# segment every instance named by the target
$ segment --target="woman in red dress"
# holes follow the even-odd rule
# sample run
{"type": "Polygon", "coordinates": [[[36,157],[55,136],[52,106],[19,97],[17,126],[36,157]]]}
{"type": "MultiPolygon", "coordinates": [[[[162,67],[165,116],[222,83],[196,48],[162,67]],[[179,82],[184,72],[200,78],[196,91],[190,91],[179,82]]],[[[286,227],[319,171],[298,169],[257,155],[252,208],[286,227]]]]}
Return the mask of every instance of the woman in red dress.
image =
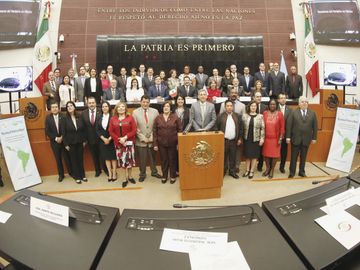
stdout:
{"type": "Polygon", "coordinates": [[[135,166],[134,145],[135,145],[136,133],[137,129],[135,120],[131,115],[127,114],[127,105],[123,102],[119,102],[114,109],[114,116],[111,118],[109,126],[109,132],[114,142],[115,147],[116,151],[116,155],[118,162],[118,166],[125,169],[125,174],[126,180],[122,183],[122,187],[126,187],[129,182],[134,184],[136,183],[132,176],[132,167],[135,166]]]}
{"type": "Polygon", "coordinates": [[[263,176],[267,176],[272,179],[274,172],[274,168],[276,164],[277,160],[280,156],[281,142],[284,137],[284,131],[285,133],[284,124],[284,118],[282,113],[278,109],[277,102],[275,99],[271,99],[268,105],[268,109],[263,114],[265,125],[265,141],[264,141],[262,153],[265,159],[266,166],[266,170],[263,174],[263,176]]]}
{"type": "Polygon", "coordinates": [[[100,74],[100,78],[102,86],[102,90],[104,91],[108,89],[109,87],[110,89],[110,82],[107,78],[106,74],[106,70],[101,70],[100,74]]]}
{"type": "Polygon", "coordinates": [[[216,97],[221,97],[222,91],[219,89],[217,89],[217,84],[215,80],[211,80],[209,84],[210,87],[207,89],[208,95],[208,101],[212,102],[216,100],[216,97]]]}

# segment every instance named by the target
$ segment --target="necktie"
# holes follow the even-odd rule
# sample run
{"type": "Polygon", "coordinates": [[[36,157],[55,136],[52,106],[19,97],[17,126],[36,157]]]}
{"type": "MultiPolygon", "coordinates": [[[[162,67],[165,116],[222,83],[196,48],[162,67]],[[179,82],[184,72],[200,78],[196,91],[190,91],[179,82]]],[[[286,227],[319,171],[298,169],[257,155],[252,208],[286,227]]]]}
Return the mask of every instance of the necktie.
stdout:
{"type": "Polygon", "coordinates": [[[115,99],[115,89],[112,89],[112,98],[115,99]]]}
{"type": "Polygon", "coordinates": [[[85,77],[81,77],[82,88],[83,86],[84,88],[85,77]]]}
{"type": "Polygon", "coordinates": [[[261,74],[264,81],[265,77],[264,72],[261,72],[261,74]]]}
{"type": "Polygon", "coordinates": [[[58,115],[56,115],[55,117],[54,115],[56,128],[57,129],[57,133],[59,133],[59,126],[58,119],[58,115]]]}
{"type": "Polygon", "coordinates": [[[94,110],[91,111],[91,115],[90,122],[93,127],[95,121],[94,110]]]}
{"type": "Polygon", "coordinates": [[[55,89],[55,85],[54,81],[51,81],[51,87],[52,91],[55,91],[56,87],[55,89]]]}
{"type": "Polygon", "coordinates": [[[205,105],[206,107],[205,103],[203,104],[201,104],[201,111],[202,121],[202,125],[204,125],[205,116],[205,112],[206,108],[205,105]]]}
{"type": "Polygon", "coordinates": [[[146,124],[148,124],[148,121],[147,110],[144,110],[144,116],[146,124]]]}
{"type": "Polygon", "coordinates": [[[189,86],[186,86],[186,90],[188,96],[189,93],[189,86]]]}
{"type": "Polygon", "coordinates": [[[160,96],[160,89],[158,85],[157,88],[157,96],[160,96]]]}
{"type": "Polygon", "coordinates": [[[306,117],[306,111],[304,110],[302,110],[302,114],[304,121],[306,117]]]}

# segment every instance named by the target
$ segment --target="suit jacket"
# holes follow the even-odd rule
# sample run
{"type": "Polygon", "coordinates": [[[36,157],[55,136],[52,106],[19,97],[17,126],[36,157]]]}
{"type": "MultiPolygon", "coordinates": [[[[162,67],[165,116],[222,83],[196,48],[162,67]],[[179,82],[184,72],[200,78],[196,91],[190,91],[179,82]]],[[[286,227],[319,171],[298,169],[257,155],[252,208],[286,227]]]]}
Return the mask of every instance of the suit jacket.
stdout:
{"type": "Polygon", "coordinates": [[[178,140],[177,133],[182,131],[182,125],[181,121],[177,116],[176,114],[172,113],[169,116],[167,121],[166,122],[162,114],[158,115],[155,120],[153,128],[154,142],[154,146],[158,146],[158,145],[166,147],[174,147],[178,144],[178,140]]]}
{"type": "Polygon", "coordinates": [[[49,80],[48,82],[47,81],[43,86],[43,91],[44,95],[48,97],[47,102],[47,106],[48,110],[50,109],[50,105],[52,102],[56,102],[59,103],[60,101],[59,95],[58,92],[59,84],[58,86],[55,82],[56,89],[54,92],[51,87],[49,80]],[[55,95],[53,96],[55,97],[50,97],[51,94],[55,95]]]}
{"type": "Polygon", "coordinates": [[[215,125],[216,121],[216,115],[215,108],[214,104],[207,102],[206,103],[206,110],[204,114],[204,121],[202,121],[202,118],[200,105],[200,101],[197,102],[192,104],[190,111],[190,121],[189,125],[191,125],[195,131],[200,130],[198,129],[203,129],[208,131],[213,129],[215,125]]]}
{"type": "Polygon", "coordinates": [[[134,118],[136,122],[137,128],[136,141],[136,145],[142,147],[152,147],[153,137],[153,125],[156,118],[159,115],[158,110],[149,107],[147,117],[148,115],[148,123],[146,123],[144,115],[144,109],[141,107],[134,110],[132,115],[134,118]],[[150,143],[148,144],[144,142],[145,138],[148,138],[150,143]]]}
{"type": "Polygon", "coordinates": [[[183,97],[195,97],[196,99],[197,95],[197,91],[194,86],[189,86],[189,92],[187,93],[185,86],[186,85],[183,85],[178,88],[178,95],[182,96],[183,97]]]}
{"type": "Polygon", "coordinates": [[[222,78],[221,76],[217,76],[217,81],[214,76],[211,76],[208,80],[208,86],[210,86],[210,82],[213,80],[215,80],[217,85],[217,89],[221,89],[222,82],[222,78]]]}
{"type": "Polygon", "coordinates": [[[63,119],[62,127],[63,139],[64,145],[66,146],[79,143],[83,143],[86,139],[85,138],[85,129],[84,124],[80,117],[76,117],[76,122],[77,128],[75,128],[74,124],[70,116],[66,115],[63,119]]]}
{"type": "MultiPolygon", "coordinates": [[[[97,118],[95,124],[95,131],[98,137],[99,137],[99,141],[101,140],[100,137],[103,136],[106,138],[109,138],[110,136],[109,132],[109,128],[111,117],[112,116],[109,116],[109,120],[107,124],[106,129],[103,128],[102,123],[103,116],[101,113],[97,118]]],[[[112,141],[111,143],[113,143],[112,141]]]]}
{"type": "Polygon", "coordinates": [[[203,73],[201,78],[199,73],[198,72],[195,76],[196,84],[196,89],[199,89],[197,90],[204,88],[204,86],[206,86],[208,82],[209,77],[208,75],[203,73]]]}
{"type": "Polygon", "coordinates": [[[155,80],[153,75],[151,81],[148,76],[146,76],[142,78],[142,82],[143,88],[146,93],[149,93],[149,88],[153,85],[155,84],[155,80]]]}
{"type": "Polygon", "coordinates": [[[262,114],[263,114],[264,111],[267,110],[267,106],[265,104],[261,103],[260,102],[260,107],[258,103],[257,107],[257,111],[255,112],[262,114]]]}
{"type": "MultiPolygon", "coordinates": [[[[84,128],[86,133],[85,134],[85,140],[90,144],[97,144],[99,141],[99,139],[96,133],[96,125],[91,125],[89,113],[89,109],[85,109],[81,114],[81,117],[80,117],[83,123],[84,128]]],[[[96,123],[96,119],[100,116],[100,111],[97,109],[95,109],[95,121],[96,123]]]]}
{"type": "MultiPolygon", "coordinates": [[[[235,131],[236,135],[235,136],[235,140],[237,141],[243,137],[243,126],[241,118],[241,116],[236,113],[232,113],[231,115],[234,121],[235,125],[235,131]]],[[[219,114],[216,121],[216,129],[223,132],[225,134],[227,119],[228,115],[226,112],[222,112],[224,113],[219,114]]]]}
{"type": "Polygon", "coordinates": [[[89,96],[95,97],[97,103],[100,103],[103,93],[101,81],[99,78],[96,78],[96,92],[91,92],[91,83],[90,85],[91,78],[87,78],[85,81],[84,90],[84,96],[87,97],[91,97],[89,96]]]}
{"type": "MultiPolygon", "coordinates": [[[[160,84],[159,86],[160,92],[160,96],[164,98],[165,100],[169,99],[169,92],[167,88],[164,84],[160,84]]],[[[157,86],[155,85],[151,85],[148,92],[150,98],[155,98],[159,96],[158,93],[157,86]]]]}
{"type": "MultiPolygon", "coordinates": [[[[292,110],[289,106],[285,105],[284,119],[285,127],[285,133],[286,135],[287,125],[287,120],[292,112],[292,110]]],[[[279,106],[279,109],[281,112],[280,108],[279,106]]]]}
{"type": "Polygon", "coordinates": [[[288,97],[292,99],[296,99],[302,96],[303,90],[303,85],[302,78],[300,75],[296,75],[295,80],[293,83],[292,76],[293,75],[288,75],[286,79],[286,95],[288,95],[288,97]]]}
{"type": "Polygon", "coordinates": [[[315,112],[308,108],[306,115],[304,120],[300,109],[298,108],[292,112],[289,116],[287,120],[286,126],[286,138],[290,138],[292,144],[297,145],[304,144],[302,145],[308,146],[312,140],[317,140],[317,120],[315,112]]]}
{"type": "Polygon", "coordinates": [[[51,142],[55,142],[55,138],[57,137],[61,137],[63,134],[63,126],[62,128],[64,116],[60,113],[58,115],[59,119],[58,124],[58,130],[56,127],[55,121],[53,115],[53,114],[48,114],[45,120],[45,132],[46,136],[48,136],[51,142]]]}
{"type": "Polygon", "coordinates": [[[265,72],[264,77],[262,76],[260,71],[259,71],[254,74],[254,81],[257,82],[255,81],[259,80],[263,83],[263,87],[265,87],[265,89],[268,89],[268,87],[269,73],[267,72],[265,72]]]}
{"type": "Polygon", "coordinates": [[[115,96],[114,98],[112,92],[111,88],[104,90],[103,93],[103,100],[107,100],[106,101],[114,99],[114,100],[118,100],[125,101],[125,96],[123,90],[120,88],[116,88],[115,91],[115,96]]]}
{"type": "Polygon", "coordinates": [[[249,75],[249,82],[247,86],[245,76],[242,75],[239,80],[239,85],[243,87],[243,91],[247,92],[247,93],[251,92],[251,88],[254,87],[254,77],[251,75],[249,75]]]}
{"type": "MultiPolygon", "coordinates": [[[[266,139],[265,138],[265,125],[263,117],[263,115],[258,113],[254,119],[253,136],[253,141],[255,142],[266,139]]],[[[249,124],[250,124],[251,116],[247,113],[242,116],[242,118],[244,129],[243,136],[245,140],[248,138],[249,124]]]]}
{"type": "Polygon", "coordinates": [[[229,93],[229,85],[233,85],[232,84],[233,77],[228,78],[224,77],[223,76],[221,84],[221,88],[223,92],[224,95],[225,93],[228,97],[229,93]]]}
{"type": "Polygon", "coordinates": [[[268,84],[269,89],[268,93],[270,93],[270,91],[272,91],[272,95],[277,96],[281,93],[285,93],[285,74],[279,70],[277,76],[275,75],[275,71],[271,71],[269,75],[268,84]]]}
{"type": "Polygon", "coordinates": [[[76,99],[77,100],[80,102],[84,101],[84,89],[86,77],[84,75],[84,84],[82,83],[82,79],[79,75],[79,77],[75,78],[75,82],[74,84],[76,99]]]}
{"type": "Polygon", "coordinates": [[[120,89],[124,89],[125,92],[126,88],[126,85],[127,77],[126,75],[124,80],[123,78],[121,75],[116,78],[117,80],[117,87],[122,88],[120,89]]]}
{"type": "MultiPolygon", "coordinates": [[[[187,127],[189,123],[190,117],[190,112],[189,108],[185,107],[184,110],[183,114],[181,118],[178,116],[182,123],[182,131],[184,131],[187,127]]],[[[173,113],[177,115],[176,110],[176,108],[175,108],[173,113]]]]}

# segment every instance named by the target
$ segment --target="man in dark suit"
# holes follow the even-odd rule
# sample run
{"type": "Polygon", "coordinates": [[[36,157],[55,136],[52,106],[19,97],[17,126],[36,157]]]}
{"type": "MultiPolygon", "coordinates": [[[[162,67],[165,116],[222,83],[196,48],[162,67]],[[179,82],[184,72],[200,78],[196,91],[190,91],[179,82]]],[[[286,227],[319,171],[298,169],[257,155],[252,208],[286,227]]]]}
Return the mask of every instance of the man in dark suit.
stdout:
{"type": "Polygon", "coordinates": [[[126,88],[127,74],[126,76],[127,72],[127,71],[125,67],[122,67],[120,70],[120,76],[117,77],[118,87],[124,90],[124,94],[126,92],[126,88]]]}
{"type": "Polygon", "coordinates": [[[59,107],[58,103],[54,102],[50,106],[51,113],[46,117],[45,124],[45,132],[46,136],[50,138],[50,145],[54,155],[56,161],[58,172],[58,182],[62,182],[64,178],[64,170],[62,160],[63,156],[69,175],[71,175],[71,167],[70,162],[69,155],[65,148],[63,144],[63,131],[62,127],[63,123],[63,118],[59,111],[59,107]]]}
{"type": "Polygon", "coordinates": [[[43,86],[43,91],[44,95],[48,97],[47,102],[47,109],[50,110],[50,105],[53,103],[58,102],[56,103],[60,102],[60,100],[58,92],[58,86],[55,81],[54,73],[51,70],[48,74],[48,82],[46,82],[43,86]]]}
{"type": "Polygon", "coordinates": [[[145,93],[149,93],[149,89],[153,84],[154,86],[155,82],[154,71],[152,67],[148,67],[146,75],[142,78],[142,85],[145,93]]]}
{"type": "Polygon", "coordinates": [[[304,96],[299,97],[299,108],[293,111],[287,120],[286,141],[288,144],[291,143],[291,154],[290,169],[289,178],[293,178],[295,174],[296,168],[296,163],[300,153],[299,176],[306,177],[305,170],[305,165],[307,153],[310,143],[316,143],[317,137],[317,120],[315,112],[308,108],[308,99],[304,96]]]}
{"type": "Polygon", "coordinates": [[[240,84],[243,88],[243,95],[246,96],[250,96],[251,94],[251,88],[254,87],[254,77],[250,74],[250,70],[249,67],[244,67],[244,75],[240,76],[240,81],[239,79],[240,84]]]}
{"type": "Polygon", "coordinates": [[[209,78],[207,74],[204,74],[204,70],[203,66],[199,65],[197,71],[199,72],[195,75],[196,85],[196,89],[198,90],[204,88],[204,86],[207,86],[208,78],[209,78]]]}
{"type": "Polygon", "coordinates": [[[63,78],[61,76],[61,72],[60,68],[55,68],[54,71],[54,80],[57,86],[59,87],[63,82],[63,78]]]}
{"type": "Polygon", "coordinates": [[[280,93],[285,93],[285,75],[283,72],[279,71],[279,64],[275,62],[273,66],[274,70],[270,72],[268,82],[269,91],[268,94],[270,97],[273,96],[277,97],[279,94],[280,93]]]}
{"type": "Polygon", "coordinates": [[[97,118],[101,114],[97,108],[97,103],[95,97],[89,97],[87,100],[88,109],[84,110],[81,115],[81,119],[85,127],[85,139],[89,147],[93,162],[95,170],[95,177],[98,177],[101,173],[100,153],[99,146],[99,139],[96,133],[95,124],[97,118]]]}
{"type": "Polygon", "coordinates": [[[218,115],[216,122],[216,129],[223,132],[225,140],[224,155],[224,176],[229,170],[229,175],[236,179],[239,179],[239,176],[236,172],[236,150],[242,142],[243,128],[241,117],[237,113],[233,112],[233,103],[230,99],[225,102],[225,111],[218,115]]]}
{"type": "Polygon", "coordinates": [[[297,101],[300,96],[302,96],[303,90],[303,85],[302,78],[301,76],[297,74],[297,70],[295,66],[291,66],[290,71],[292,72],[287,76],[286,81],[286,94],[289,99],[293,99],[297,101]]]}
{"type": "Polygon", "coordinates": [[[214,68],[212,72],[212,76],[208,78],[208,81],[207,86],[210,87],[211,82],[214,81],[216,82],[216,85],[217,89],[221,89],[222,80],[222,76],[219,76],[219,72],[217,68],[214,68]]]}
{"type": "Polygon", "coordinates": [[[100,103],[103,94],[102,85],[100,79],[96,76],[97,74],[97,72],[95,68],[91,68],[90,73],[90,77],[85,80],[84,90],[85,102],[86,104],[89,97],[94,97],[97,103],[100,103]]]}
{"type": "MultiPolygon", "coordinates": [[[[286,98],[285,94],[279,94],[278,98],[279,110],[283,113],[284,117],[285,127],[285,133],[286,135],[287,125],[287,120],[292,112],[292,109],[288,106],[286,104],[286,98]]],[[[285,165],[287,157],[288,148],[288,144],[286,142],[286,138],[283,138],[281,144],[281,154],[280,171],[281,173],[285,173],[285,165]]]]}
{"type": "Polygon", "coordinates": [[[145,71],[146,69],[145,65],[144,64],[140,64],[139,67],[139,72],[137,74],[141,79],[145,77],[146,75],[145,71]]]}
{"type": "Polygon", "coordinates": [[[197,95],[197,90],[191,85],[191,81],[190,77],[186,76],[184,78],[184,85],[180,86],[178,89],[178,94],[183,97],[196,97],[197,95]]]}
{"type": "Polygon", "coordinates": [[[254,78],[255,82],[258,80],[260,80],[265,88],[266,89],[268,89],[268,82],[269,74],[265,69],[265,65],[264,63],[260,63],[259,66],[259,71],[254,74],[254,78]]]}
{"type": "Polygon", "coordinates": [[[117,80],[112,78],[110,88],[106,89],[103,93],[103,100],[107,100],[105,101],[112,100],[116,100],[125,101],[125,97],[124,93],[122,89],[117,87],[117,80]]]}
{"type": "Polygon", "coordinates": [[[169,92],[167,88],[164,84],[161,84],[161,80],[160,76],[156,76],[155,79],[155,84],[149,87],[149,94],[150,98],[162,98],[165,100],[169,99],[169,92]]]}
{"type": "Polygon", "coordinates": [[[233,65],[230,65],[231,76],[235,79],[235,78],[240,79],[241,74],[238,72],[237,73],[237,68],[235,64],[231,64],[233,65]]]}

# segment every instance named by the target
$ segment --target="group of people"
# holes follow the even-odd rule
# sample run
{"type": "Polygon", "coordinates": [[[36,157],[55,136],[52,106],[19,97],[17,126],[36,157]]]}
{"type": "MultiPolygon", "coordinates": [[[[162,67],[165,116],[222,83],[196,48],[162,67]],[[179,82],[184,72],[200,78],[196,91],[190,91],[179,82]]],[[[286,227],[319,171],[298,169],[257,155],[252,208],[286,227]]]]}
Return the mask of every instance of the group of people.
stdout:
{"type": "Polygon", "coordinates": [[[71,68],[66,75],[62,77],[60,69],[58,68],[48,74],[48,82],[44,84],[43,91],[44,95],[48,96],[48,109],[50,109],[50,104],[54,101],[58,102],[63,109],[68,101],[75,101],[87,103],[87,97],[94,96],[99,105],[101,101],[118,100],[129,102],[139,102],[142,96],[146,95],[153,99],[164,101],[174,98],[179,95],[186,97],[197,98],[199,90],[204,89],[207,91],[208,101],[212,101],[219,97],[229,97],[231,88],[237,90],[239,96],[253,96],[256,92],[260,91],[263,96],[278,96],[281,92],[288,98],[297,100],[303,93],[302,77],[297,74],[297,70],[295,66],[290,67],[290,73],[286,78],[284,73],[280,71],[278,63],[270,63],[267,71],[264,63],[259,63],[259,70],[254,75],[250,74],[250,69],[246,66],[243,70],[243,74],[239,73],[235,64],[230,65],[230,67],[225,69],[224,75],[220,75],[218,69],[214,68],[211,75],[205,74],[203,65],[198,66],[196,74],[192,73],[189,66],[185,66],[182,73],[178,75],[177,70],[170,69],[168,79],[164,70],[159,70],[159,75],[155,75],[153,67],[146,68],[144,64],[140,64],[139,69],[132,67],[129,76],[125,67],[121,67],[119,76],[113,73],[113,67],[109,65],[98,73],[97,69],[91,68],[87,63],[79,68],[79,75],[75,77],[76,72],[71,68]]]}

